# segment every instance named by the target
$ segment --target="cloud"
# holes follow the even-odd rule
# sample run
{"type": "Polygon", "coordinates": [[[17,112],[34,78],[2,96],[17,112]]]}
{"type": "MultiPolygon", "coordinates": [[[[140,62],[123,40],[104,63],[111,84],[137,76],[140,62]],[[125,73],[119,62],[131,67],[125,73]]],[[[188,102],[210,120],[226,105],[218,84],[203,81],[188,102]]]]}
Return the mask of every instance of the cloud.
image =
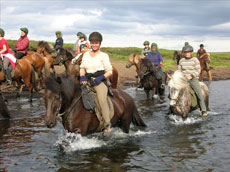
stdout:
{"type": "Polygon", "coordinates": [[[1,1],[1,26],[6,30],[6,38],[17,39],[20,34],[19,28],[25,26],[29,28],[29,38],[39,40],[55,41],[55,30],[62,30],[65,42],[75,42],[77,32],[81,31],[87,34],[87,35],[93,31],[101,31],[105,37],[103,45],[108,46],[135,46],[142,47],[143,40],[149,40],[159,43],[161,48],[180,49],[185,41],[193,42],[195,45],[199,45],[199,42],[207,43],[207,47],[212,47],[212,51],[229,51],[226,47],[220,46],[219,41],[230,44],[230,17],[229,13],[230,5],[230,1],[224,0],[220,1],[204,0],[171,1],[167,0],[159,1],[153,0],[113,1],[115,0],[105,1],[101,0],[93,1],[65,1],[61,0],[49,1],[44,0],[42,1],[22,1],[1,1]],[[216,45],[212,41],[216,41],[216,45]]]}

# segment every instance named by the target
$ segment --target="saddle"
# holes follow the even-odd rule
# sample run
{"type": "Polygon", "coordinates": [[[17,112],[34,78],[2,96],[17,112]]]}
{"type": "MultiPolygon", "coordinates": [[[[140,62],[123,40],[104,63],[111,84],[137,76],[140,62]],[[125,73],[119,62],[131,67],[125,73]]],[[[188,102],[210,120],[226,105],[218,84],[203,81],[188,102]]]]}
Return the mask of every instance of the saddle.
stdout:
{"type": "MultiPolygon", "coordinates": [[[[95,113],[100,123],[98,128],[97,131],[102,131],[104,128],[104,122],[105,122],[102,116],[101,110],[102,111],[100,106],[95,92],[93,88],[89,86],[85,86],[85,85],[81,87],[82,91],[82,97],[84,108],[92,113],[95,113]]],[[[114,109],[113,104],[111,98],[111,97],[108,92],[107,100],[108,106],[109,104],[110,114],[110,118],[111,120],[114,114],[114,109]]]]}

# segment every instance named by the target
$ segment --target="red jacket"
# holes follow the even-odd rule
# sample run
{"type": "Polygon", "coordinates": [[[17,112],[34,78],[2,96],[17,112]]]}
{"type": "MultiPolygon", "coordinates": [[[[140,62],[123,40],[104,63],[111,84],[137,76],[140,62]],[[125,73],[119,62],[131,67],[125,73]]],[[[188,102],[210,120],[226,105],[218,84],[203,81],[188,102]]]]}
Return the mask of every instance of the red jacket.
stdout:
{"type": "Polygon", "coordinates": [[[16,42],[17,52],[16,50],[17,54],[19,52],[26,54],[27,54],[27,53],[29,46],[29,40],[27,36],[23,37],[24,38],[20,37],[18,41],[16,42]]]}

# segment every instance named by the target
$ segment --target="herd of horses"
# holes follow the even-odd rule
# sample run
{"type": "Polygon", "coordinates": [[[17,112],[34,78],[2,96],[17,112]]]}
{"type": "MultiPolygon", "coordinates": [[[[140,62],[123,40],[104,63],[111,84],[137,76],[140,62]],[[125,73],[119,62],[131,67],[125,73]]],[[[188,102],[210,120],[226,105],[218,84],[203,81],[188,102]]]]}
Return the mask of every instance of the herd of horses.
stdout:
{"type": "MultiPolygon", "coordinates": [[[[56,118],[61,115],[63,127],[70,132],[78,133],[82,135],[86,135],[92,133],[97,132],[100,124],[95,112],[89,111],[84,108],[82,98],[82,87],[79,80],[80,70],[80,66],[83,54],[89,50],[87,48],[82,50],[82,55],[77,60],[76,64],[71,63],[75,56],[73,52],[66,48],[61,48],[57,54],[56,58],[52,58],[53,49],[46,41],[40,41],[37,47],[37,51],[29,54],[22,59],[18,60],[14,72],[13,79],[16,83],[18,89],[17,93],[17,97],[20,97],[24,85],[28,88],[29,94],[29,101],[32,102],[33,89],[37,91],[42,88],[46,110],[45,119],[46,126],[50,128],[54,127],[56,124],[56,118]],[[60,65],[63,64],[65,68],[65,74],[57,75],[55,70],[54,65],[60,65]],[[34,73],[37,73],[38,79],[37,81],[34,73]]],[[[130,125],[132,122],[135,126],[142,127],[146,127],[146,125],[139,114],[134,101],[129,94],[119,89],[118,88],[118,71],[113,65],[113,73],[108,82],[110,87],[112,88],[112,95],[111,99],[114,107],[114,115],[111,120],[112,127],[120,127],[125,133],[129,132],[130,125]]],[[[153,93],[152,99],[155,95],[164,96],[165,88],[160,87],[160,83],[156,76],[157,68],[147,59],[142,56],[134,54],[131,54],[126,65],[127,69],[134,65],[136,67],[137,77],[137,83],[141,80],[148,100],[150,97],[150,92],[153,93]]],[[[0,91],[0,114],[7,118],[11,117],[5,103],[6,101],[0,91]]],[[[186,118],[192,107],[189,103],[185,113],[183,110],[178,110],[178,107],[172,108],[172,112],[186,118]]],[[[169,94],[173,94],[171,90],[178,90],[177,86],[174,87],[173,76],[175,82],[175,75],[173,75],[171,81],[169,94]]],[[[202,85],[202,87],[206,96],[206,101],[208,102],[207,88],[202,85]]],[[[178,92],[179,98],[184,92],[182,93],[178,92]]],[[[186,99],[190,98],[189,92],[186,99]]],[[[167,79],[168,74],[164,73],[167,79]]],[[[1,83],[4,79],[3,77],[0,81],[1,83]]],[[[174,104],[178,106],[178,102],[174,104]]],[[[177,101],[182,101],[178,99],[177,101]]]]}

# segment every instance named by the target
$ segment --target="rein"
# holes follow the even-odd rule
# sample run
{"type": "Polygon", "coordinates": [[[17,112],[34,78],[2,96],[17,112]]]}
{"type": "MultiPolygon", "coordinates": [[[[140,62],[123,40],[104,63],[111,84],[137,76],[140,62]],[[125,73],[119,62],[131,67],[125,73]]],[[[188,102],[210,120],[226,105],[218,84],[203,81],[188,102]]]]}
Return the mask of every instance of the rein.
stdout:
{"type": "Polygon", "coordinates": [[[76,104],[80,99],[82,96],[81,94],[77,99],[74,100],[74,101],[68,109],[62,113],[57,115],[59,118],[59,116],[63,116],[66,115],[66,112],[67,114],[68,115],[64,118],[66,119],[67,118],[70,111],[74,108],[76,104]]]}

